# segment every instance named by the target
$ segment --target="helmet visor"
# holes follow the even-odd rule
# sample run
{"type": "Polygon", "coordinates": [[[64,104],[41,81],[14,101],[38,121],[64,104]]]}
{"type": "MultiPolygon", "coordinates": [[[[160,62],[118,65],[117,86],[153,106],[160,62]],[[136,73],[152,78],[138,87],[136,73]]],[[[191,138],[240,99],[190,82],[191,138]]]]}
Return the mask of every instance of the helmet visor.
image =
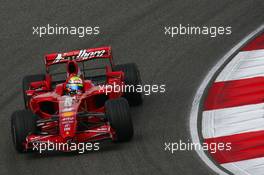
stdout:
{"type": "Polygon", "coordinates": [[[79,84],[67,84],[66,87],[71,91],[78,91],[83,89],[83,85],[79,84]]]}

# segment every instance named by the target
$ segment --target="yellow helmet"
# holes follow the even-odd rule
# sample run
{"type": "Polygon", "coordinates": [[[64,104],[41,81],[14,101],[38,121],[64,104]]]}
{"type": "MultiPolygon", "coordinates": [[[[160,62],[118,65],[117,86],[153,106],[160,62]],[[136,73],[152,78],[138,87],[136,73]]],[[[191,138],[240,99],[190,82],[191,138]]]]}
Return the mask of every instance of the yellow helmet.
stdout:
{"type": "Polygon", "coordinates": [[[79,94],[82,93],[83,89],[83,80],[79,77],[75,75],[69,78],[67,83],[66,84],[66,93],[69,95],[79,94]]]}

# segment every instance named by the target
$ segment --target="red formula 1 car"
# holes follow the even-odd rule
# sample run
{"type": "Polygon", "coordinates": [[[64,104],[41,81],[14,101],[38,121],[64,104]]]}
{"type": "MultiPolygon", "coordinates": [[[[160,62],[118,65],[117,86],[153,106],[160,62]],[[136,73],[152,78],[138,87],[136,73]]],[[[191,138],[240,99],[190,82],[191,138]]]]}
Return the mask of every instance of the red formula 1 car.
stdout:
{"type": "MultiPolygon", "coordinates": [[[[47,54],[44,59],[46,68],[46,74],[32,75],[24,77],[23,82],[23,92],[25,105],[25,109],[16,111],[12,114],[11,123],[13,142],[17,151],[22,152],[33,149],[34,143],[43,143],[47,142],[56,143],[78,143],[97,142],[106,139],[110,139],[114,141],[127,141],[131,139],[133,135],[133,127],[129,110],[129,105],[138,105],[142,103],[142,96],[140,92],[125,92],[121,90],[114,90],[114,86],[122,87],[125,85],[133,86],[141,84],[140,74],[136,65],[132,63],[119,65],[114,65],[110,47],[102,47],[100,48],[86,49],[63,53],[47,54]]],[[[70,151],[72,150],[62,149],[59,151],[70,151]]]]}

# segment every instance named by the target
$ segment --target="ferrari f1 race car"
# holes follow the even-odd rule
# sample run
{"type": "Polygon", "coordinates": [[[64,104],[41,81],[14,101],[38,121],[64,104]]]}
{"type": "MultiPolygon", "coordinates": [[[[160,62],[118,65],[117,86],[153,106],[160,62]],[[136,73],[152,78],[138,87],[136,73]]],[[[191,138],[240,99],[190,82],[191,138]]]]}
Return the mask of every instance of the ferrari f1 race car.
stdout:
{"type": "MultiPolygon", "coordinates": [[[[26,152],[33,149],[33,146],[37,143],[44,143],[48,142],[69,144],[74,143],[92,143],[101,141],[107,139],[117,142],[129,141],[133,135],[133,127],[129,109],[132,104],[134,106],[142,103],[142,94],[139,92],[125,92],[120,90],[114,91],[112,86],[136,85],[141,84],[140,74],[136,64],[132,63],[116,65],[113,62],[112,55],[110,46],[98,48],[70,51],[72,52],[47,54],[44,59],[46,70],[46,74],[31,75],[23,78],[23,93],[25,109],[16,111],[12,114],[11,121],[11,129],[13,142],[15,147],[18,152],[26,152]]],[[[60,151],[72,151],[65,147],[58,150],[60,151]]]]}

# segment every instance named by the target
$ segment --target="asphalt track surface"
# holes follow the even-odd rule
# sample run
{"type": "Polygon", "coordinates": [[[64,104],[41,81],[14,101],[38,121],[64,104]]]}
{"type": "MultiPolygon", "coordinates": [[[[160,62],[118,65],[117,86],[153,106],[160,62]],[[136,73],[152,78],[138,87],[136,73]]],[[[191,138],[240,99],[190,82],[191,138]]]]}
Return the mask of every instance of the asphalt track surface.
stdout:
{"type": "Polygon", "coordinates": [[[0,38],[1,57],[0,76],[0,107],[0,134],[1,138],[0,151],[0,174],[36,174],[40,175],[55,174],[113,174],[117,175],[132,174],[183,174],[187,175],[200,174],[214,174],[199,158],[194,151],[169,153],[164,151],[164,142],[176,142],[182,140],[187,142],[190,137],[188,127],[189,113],[192,100],[197,88],[208,71],[216,62],[222,56],[245,36],[263,23],[263,17],[264,4],[263,0],[242,0],[238,1],[232,0],[204,0],[200,1],[194,0],[161,1],[155,0],[149,1],[135,0],[130,2],[121,0],[116,2],[103,0],[85,1],[54,1],[50,2],[44,1],[12,1],[2,0],[0,8],[1,23],[0,38]],[[12,145],[10,133],[10,115],[14,110],[23,108],[21,85],[22,77],[28,74],[40,73],[44,71],[42,56],[46,53],[101,46],[110,45],[113,47],[115,63],[134,62],[138,64],[144,84],[166,84],[166,94],[154,94],[146,97],[143,105],[132,109],[135,134],[132,142],[121,144],[111,144],[100,151],[81,155],[73,155],[65,154],[53,155],[17,154],[12,145]],[[213,38],[206,36],[184,36],[171,38],[164,35],[164,27],[169,25],[176,26],[181,23],[201,26],[208,25],[232,25],[232,35],[213,38]],[[32,35],[32,26],[41,26],[48,24],[52,24],[84,26],[95,25],[100,26],[100,35],[81,38],[74,36],[52,36],[41,38],[32,35]]]}

